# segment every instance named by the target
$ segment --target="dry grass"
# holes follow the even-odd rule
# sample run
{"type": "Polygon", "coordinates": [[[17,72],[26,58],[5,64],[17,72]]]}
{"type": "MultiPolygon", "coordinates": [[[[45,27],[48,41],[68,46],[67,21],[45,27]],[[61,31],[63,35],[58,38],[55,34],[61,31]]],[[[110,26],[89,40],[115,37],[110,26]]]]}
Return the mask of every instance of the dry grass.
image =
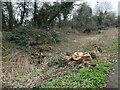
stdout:
{"type": "Polygon", "coordinates": [[[4,60],[2,64],[3,74],[3,85],[5,83],[9,85],[10,83],[11,85],[13,80],[14,81],[17,77],[18,79],[20,75],[21,76],[32,71],[33,69],[34,71],[34,66],[29,63],[31,59],[30,56],[29,56],[26,54],[20,51],[14,53],[12,53],[8,55],[6,57],[5,56],[3,60],[4,60]]]}
{"type": "Polygon", "coordinates": [[[56,50],[54,51],[59,51],[63,52],[66,51],[71,52],[79,50],[81,51],[90,49],[94,49],[95,48],[94,45],[100,46],[100,47],[105,44],[109,43],[109,41],[113,39],[118,37],[117,34],[118,34],[118,30],[114,28],[112,28],[108,30],[103,30],[101,34],[97,34],[96,35],[97,31],[95,31],[92,33],[88,35],[89,34],[82,34],[84,33],[80,34],[82,33],[77,34],[73,34],[73,33],[66,35],[66,37],[64,37],[68,40],[64,42],[63,41],[60,45],[56,45],[54,49],[56,50]]]}

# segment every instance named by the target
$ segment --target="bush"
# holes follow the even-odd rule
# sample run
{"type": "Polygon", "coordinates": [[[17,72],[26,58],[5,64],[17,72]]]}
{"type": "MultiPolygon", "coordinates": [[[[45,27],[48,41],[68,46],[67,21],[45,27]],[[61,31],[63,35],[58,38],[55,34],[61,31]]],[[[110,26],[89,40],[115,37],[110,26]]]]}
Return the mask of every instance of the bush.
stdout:
{"type": "Polygon", "coordinates": [[[31,39],[30,37],[31,44],[35,44],[34,45],[38,43],[38,44],[42,43],[40,44],[51,44],[61,42],[61,37],[60,33],[53,30],[49,30],[48,32],[48,30],[36,29],[32,29],[30,33],[31,39]]]}
{"type": "Polygon", "coordinates": [[[86,33],[88,33],[92,31],[92,30],[96,30],[96,27],[92,25],[87,25],[85,28],[84,33],[88,32],[86,33]]]}
{"type": "Polygon", "coordinates": [[[52,30],[50,30],[49,33],[51,35],[51,39],[54,43],[61,42],[61,36],[59,32],[52,30]]]}
{"type": "Polygon", "coordinates": [[[28,44],[29,38],[29,30],[25,27],[21,26],[19,27],[14,29],[11,34],[10,39],[11,40],[15,41],[16,43],[23,46],[27,44],[28,44]]]}
{"type": "Polygon", "coordinates": [[[103,25],[98,25],[97,28],[99,30],[105,29],[105,26],[103,25]]]}
{"type": "Polygon", "coordinates": [[[34,45],[43,44],[49,44],[61,42],[61,36],[59,32],[52,30],[48,30],[50,31],[45,30],[33,29],[29,30],[28,27],[25,27],[21,26],[19,27],[14,29],[11,33],[10,37],[10,41],[14,41],[18,44],[24,46],[28,44],[34,45]]]}

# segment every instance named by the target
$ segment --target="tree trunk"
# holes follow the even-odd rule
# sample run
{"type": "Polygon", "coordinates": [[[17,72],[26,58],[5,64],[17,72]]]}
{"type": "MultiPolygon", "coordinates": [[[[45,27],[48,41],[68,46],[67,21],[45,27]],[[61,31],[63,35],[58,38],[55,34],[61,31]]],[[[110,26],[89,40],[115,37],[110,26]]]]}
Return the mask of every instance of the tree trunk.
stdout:
{"type": "Polygon", "coordinates": [[[34,18],[33,16],[34,21],[34,25],[36,28],[36,18],[37,6],[36,0],[35,0],[34,5],[34,18]]]}
{"type": "Polygon", "coordinates": [[[8,11],[9,16],[8,23],[9,31],[12,31],[13,27],[13,14],[12,3],[10,2],[6,2],[8,11]]]}
{"type": "Polygon", "coordinates": [[[24,2],[23,9],[23,11],[21,11],[21,16],[20,25],[24,24],[23,23],[23,22],[25,15],[26,11],[26,7],[24,6],[26,6],[26,2],[24,2]]]}

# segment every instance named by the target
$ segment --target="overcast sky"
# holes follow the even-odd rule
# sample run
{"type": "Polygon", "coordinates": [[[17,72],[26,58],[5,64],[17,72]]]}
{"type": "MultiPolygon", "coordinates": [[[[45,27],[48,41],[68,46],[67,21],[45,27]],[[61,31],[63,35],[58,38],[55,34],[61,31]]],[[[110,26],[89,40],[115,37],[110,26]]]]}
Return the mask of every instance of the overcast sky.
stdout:
{"type": "Polygon", "coordinates": [[[118,3],[120,0],[85,0],[83,1],[87,1],[92,8],[94,8],[94,6],[95,6],[97,2],[101,2],[106,1],[111,3],[113,11],[116,13],[118,13],[118,3]]]}

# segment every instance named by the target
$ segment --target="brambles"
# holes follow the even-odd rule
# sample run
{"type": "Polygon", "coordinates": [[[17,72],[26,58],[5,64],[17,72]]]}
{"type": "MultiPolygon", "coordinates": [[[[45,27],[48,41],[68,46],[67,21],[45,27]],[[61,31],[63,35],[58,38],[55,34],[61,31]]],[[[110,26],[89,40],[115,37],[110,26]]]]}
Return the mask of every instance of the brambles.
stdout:
{"type": "Polygon", "coordinates": [[[86,25],[85,30],[84,29],[83,33],[89,33],[93,30],[96,30],[96,27],[92,25],[86,25]]]}
{"type": "Polygon", "coordinates": [[[52,30],[50,30],[49,33],[51,36],[51,41],[55,42],[53,43],[61,42],[61,36],[59,32],[52,30]]]}
{"type": "Polygon", "coordinates": [[[40,30],[30,30],[26,27],[20,26],[19,27],[14,29],[10,34],[10,37],[8,37],[10,41],[14,41],[19,45],[24,46],[28,44],[31,45],[48,44],[61,42],[61,36],[59,32],[52,30],[48,31],[44,30],[38,31],[40,30]]]}
{"type": "Polygon", "coordinates": [[[10,39],[11,41],[15,41],[18,45],[24,46],[28,44],[29,38],[29,33],[30,31],[25,27],[21,26],[19,27],[14,29],[12,32],[10,39]]]}

